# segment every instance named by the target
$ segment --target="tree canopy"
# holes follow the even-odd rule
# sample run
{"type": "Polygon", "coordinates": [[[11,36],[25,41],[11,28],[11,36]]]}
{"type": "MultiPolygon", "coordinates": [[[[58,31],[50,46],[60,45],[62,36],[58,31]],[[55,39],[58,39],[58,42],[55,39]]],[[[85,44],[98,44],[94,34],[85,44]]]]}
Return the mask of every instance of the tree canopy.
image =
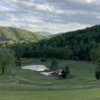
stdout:
{"type": "Polygon", "coordinates": [[[2,74],[6,73],[5,72],[6,65],[7,66],[10,64],[14,65],[15,63],[15,59],[14,52],[12,50],[5,48],[0,48],[0,65],[2,69],[2,74]]]}
{"type": "Polygon", "coordinates": [[[92,60],[92,58],[91,54],[95,52],[94,48],[95,49],[96,49],[100,43],[100,25],[95,26],[90,28],[87,28],[83,30],[80,30],[71,32],[63,33],[59,35],[52,37],[51,38],[42,40],[36,43],[21,43],[10,45],[10,48],[14,50],[16,54],[16,56],[21,57],[27,57],[27,58],[31,57],[54,58],[67,59],[84,60],[92,60]]]}

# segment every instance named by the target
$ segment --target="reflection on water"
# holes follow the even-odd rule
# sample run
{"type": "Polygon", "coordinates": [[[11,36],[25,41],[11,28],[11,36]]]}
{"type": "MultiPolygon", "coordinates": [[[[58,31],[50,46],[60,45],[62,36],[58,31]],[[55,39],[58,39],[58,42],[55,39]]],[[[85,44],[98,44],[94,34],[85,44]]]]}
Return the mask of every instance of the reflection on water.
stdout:
{"type": "Polygon", "coordinates": [[[47,76],[52,74],[54,72],[45,72],[46,69],[49,69],[44,65],[28,65],[30,66],[25,66],[21,68],[23,69],[27,69],[35,71],[37,71],[42,72],[40,73],[47,76]]]}
{"type": "Polygon", "coordinates": [[[52,74],[54,72],[42,72],[40,73],[47,76],[52,74]]]}
{"type": "Polygon", "coordinates": [[[27,69],[37,71],[43,71],[49,68],[45,67],[47,66],[41,65],[28,65],[30,66],[25,66],[21,68],[23,69],[27,69]]]}

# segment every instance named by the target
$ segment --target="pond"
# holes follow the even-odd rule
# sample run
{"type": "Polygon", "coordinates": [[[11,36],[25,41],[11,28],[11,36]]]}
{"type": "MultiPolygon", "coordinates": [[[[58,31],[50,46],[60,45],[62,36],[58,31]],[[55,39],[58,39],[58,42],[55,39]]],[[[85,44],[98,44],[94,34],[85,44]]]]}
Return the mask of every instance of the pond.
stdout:
{"type": "Polygon", "coordinates": [[[54,72],[42,72],[40,73],[47,76],[52,74],[54,72]]]}
{"type": "Polygon", "coordinates": [[[35,71],[43,71],[47,69],[49,69],[44,65],[30,65],[22,67],[22,69],[27,69],[35,71]]]}
{"type": "Polygon", "coordinates": [[[47,76],[52,74],[54,72],[45,72],[46,69],[49,69],[44,65],[30,65],[26,66],[23,66],[22,69],[26,69],[36,71],[40,72],[42,74],[47,76]]]}

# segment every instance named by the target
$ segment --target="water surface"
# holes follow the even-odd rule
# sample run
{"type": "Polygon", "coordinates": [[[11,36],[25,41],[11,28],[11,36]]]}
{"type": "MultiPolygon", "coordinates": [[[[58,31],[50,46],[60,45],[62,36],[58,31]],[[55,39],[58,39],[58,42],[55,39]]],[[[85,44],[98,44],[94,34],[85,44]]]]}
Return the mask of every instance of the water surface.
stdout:
{"type": "Polygon", "coordinates": [[[22,69],[27,69],[35,71],[43,71],[47,69],[49,69],[44,65],[30,65],[22,67],[22,69]]]}

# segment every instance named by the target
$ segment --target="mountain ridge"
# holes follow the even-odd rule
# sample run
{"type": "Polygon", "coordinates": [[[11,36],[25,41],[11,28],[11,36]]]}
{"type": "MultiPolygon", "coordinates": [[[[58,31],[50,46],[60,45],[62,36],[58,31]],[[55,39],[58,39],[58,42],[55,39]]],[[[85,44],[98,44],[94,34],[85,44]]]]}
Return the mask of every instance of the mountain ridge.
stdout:
{"type": "Polygon", "coordinates": [[[29,31],[24,29],[19,28],[9,27],[0,26],[0,42],[4,42],[11,41],[15,42],[18,41],[29,41],[36,42],[40,40],[45,38],[45,36],[43,36],[34,32],[29,31]]]}
{"type": "Polygon", "coordinates": [[[45,57],[50,58],[50,57],[54,58],[67,59],[84,60],[89,60],[93,59],[92,56],[93,52],[94,54],[99,45],[100,47],[100,25],[96,25],[94,26],[85,28],[87,29],[82,29],[75,31],[63,33],[45,40],[40,41],[34,45],[34,51],[37,55],[32,56],[34,57],[45,57]],[[42,47],[42,51],[41,49],[42,47]],[[38,51],[39,50],[41,51],[38,51]]]}

